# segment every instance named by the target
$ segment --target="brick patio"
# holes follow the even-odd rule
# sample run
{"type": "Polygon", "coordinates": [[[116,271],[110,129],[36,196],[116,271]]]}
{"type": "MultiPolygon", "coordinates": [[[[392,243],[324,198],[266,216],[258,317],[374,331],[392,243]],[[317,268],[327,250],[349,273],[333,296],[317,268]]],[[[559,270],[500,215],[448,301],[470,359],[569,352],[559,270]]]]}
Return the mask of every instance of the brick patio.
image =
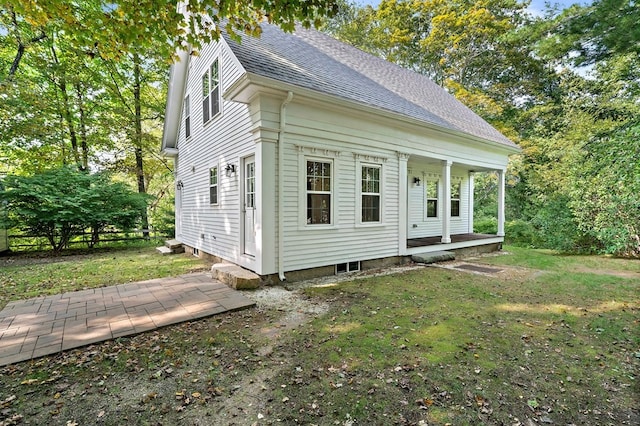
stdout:
{"type": "Polygon", "coordinates": [[[0,312],[0,366],[6,365],[114,338],[136,334],[169,325],[254,306],[255,303],[239,292],[211,278],[210,274],[200,273],[80,291],[11,302],[0,312]]]}

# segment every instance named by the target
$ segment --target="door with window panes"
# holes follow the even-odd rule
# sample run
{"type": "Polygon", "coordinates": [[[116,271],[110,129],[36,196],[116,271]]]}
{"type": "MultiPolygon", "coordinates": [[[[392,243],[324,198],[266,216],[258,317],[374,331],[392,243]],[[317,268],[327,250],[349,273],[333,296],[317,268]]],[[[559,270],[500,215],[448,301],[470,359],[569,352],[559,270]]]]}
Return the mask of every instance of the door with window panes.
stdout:
{"type": "Polygon", "coordinates": [[[244,160],[243,175],[243,201],[244,253],[249,255],[254,256],[256,252],[256,240],[255,217],[256,204],[255,167],[255,159],[252,155],[244,160]]]}

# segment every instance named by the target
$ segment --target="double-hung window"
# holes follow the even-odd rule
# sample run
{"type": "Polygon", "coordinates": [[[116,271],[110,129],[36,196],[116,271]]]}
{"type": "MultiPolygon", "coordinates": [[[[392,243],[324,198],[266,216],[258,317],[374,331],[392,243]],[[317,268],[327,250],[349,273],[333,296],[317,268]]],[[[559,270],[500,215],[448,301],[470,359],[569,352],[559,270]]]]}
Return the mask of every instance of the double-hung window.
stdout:
{"type": "Polygon", "coordinates": [[[188,94],[185,98],[184,103],[184,120],[185,134],[185,138],[189,138],[190,136],[190,97],[188,94]]]}
{"type": "Polygon", "coordinates": [[[220,111],[220,99],[219,76],[219,63],[217,58],[213,62],[202,77],[202,97],[203,115],[203,123],[207,123],[212,118],[216,116],[220,111]]]}
{"type": "Polygon", "coordinates": [[[456,182],[451,184],[451,208],[450,217],[460,217],[460,198],[461,186],[460,182],[456,182]]]}
{"type": "Polygon", "coordinates": [[[331,224],[332,182],[332,161],[310,160],[306,160],[306,222],[308,225],[325,224],[331,224]]]}
{"type": "Polygon", "coordinates": [[[427,180],[425,185],[426,197],[426,218],[438,218],[438,180],[427,180]]]}
{"type": "Polygon", "coordinates": [[[211,205],[218,205],[218,168],[219,167],[215,166],[209,169],[209,196],[211,205]]]}
{"type": "Polygon", "coordinates": [[[361,165],[361,223],[380,222],[381,218],[381,167],[378,165],[361,165]]]}

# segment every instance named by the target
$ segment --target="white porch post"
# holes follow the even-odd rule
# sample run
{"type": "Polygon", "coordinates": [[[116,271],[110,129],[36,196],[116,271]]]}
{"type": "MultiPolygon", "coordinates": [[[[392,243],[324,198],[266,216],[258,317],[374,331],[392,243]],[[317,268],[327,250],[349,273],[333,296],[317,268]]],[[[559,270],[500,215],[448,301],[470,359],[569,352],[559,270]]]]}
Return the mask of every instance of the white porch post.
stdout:
{"type": "Polygon", "coordinates": [[[502,169],[503,170],[498,170],[498,225],[497,236],[504,236],[505,234],[504,230],[505,220],[505,178],[506,170],[502,169]]]}
{"type": "Polygon", "coordinates": [[[399,188],[398,189],[398,200],[399,206],[398,213],[399,239],[398,243],[399,255],[403,255],[406,254],[407,246],[407,236],[408,232],[407,227],[408,205],[408,187],[407,189],[408,181],[408,162],[409,154],[399,152],[397,153],[399,162],[398,167],[399,188]]]}
{"type": "Polygon", "coordinates": [[[451,199],[451,170],[452,162],[448,160],[444,160],[442,163],[442,176],[443,196],[442,229],[442,233],[441,242],[446,244],[451,243],[450,232],[451,199]]]}
{"type": "Polygon", "coordinates": [[[474,232],[473,227],[474,229],[474,180],[475,172],[470,170],[468,181],[469,190],[468,203],[468,233],[472,234],[474,232]]]}

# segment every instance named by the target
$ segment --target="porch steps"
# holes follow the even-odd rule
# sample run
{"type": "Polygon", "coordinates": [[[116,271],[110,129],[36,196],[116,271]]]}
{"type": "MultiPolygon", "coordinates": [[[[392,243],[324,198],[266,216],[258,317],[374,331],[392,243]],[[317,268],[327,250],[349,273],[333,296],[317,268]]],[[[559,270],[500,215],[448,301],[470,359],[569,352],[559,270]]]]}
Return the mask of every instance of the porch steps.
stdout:
{"type": "Polygon", "coordinates": [[[174,238],[170,240],[166,240],[164,246],[158,247],[156,249],[160,254],[164,255],[168,255],[180,253],[184,253],[185,249],[182,243],[174,238]]]}
{"type": "Polygon", "coordinates": [[[229,263],[218,263],[213,265],[211,269],[212,273],[212,278],[220,281],[237,290],[252,289],[258,288],[261,284],[261,278],[256,274],[237,265],[229,263]]]}
{"type": "Polygon", "coordinates": [[[433,252],[429,252],[421,254],[415,254],[411,256],[412,260],[417,263],[430,264],[440,262],[455,260],[455,253],[447,251],[437,251],[433,252]]]}

